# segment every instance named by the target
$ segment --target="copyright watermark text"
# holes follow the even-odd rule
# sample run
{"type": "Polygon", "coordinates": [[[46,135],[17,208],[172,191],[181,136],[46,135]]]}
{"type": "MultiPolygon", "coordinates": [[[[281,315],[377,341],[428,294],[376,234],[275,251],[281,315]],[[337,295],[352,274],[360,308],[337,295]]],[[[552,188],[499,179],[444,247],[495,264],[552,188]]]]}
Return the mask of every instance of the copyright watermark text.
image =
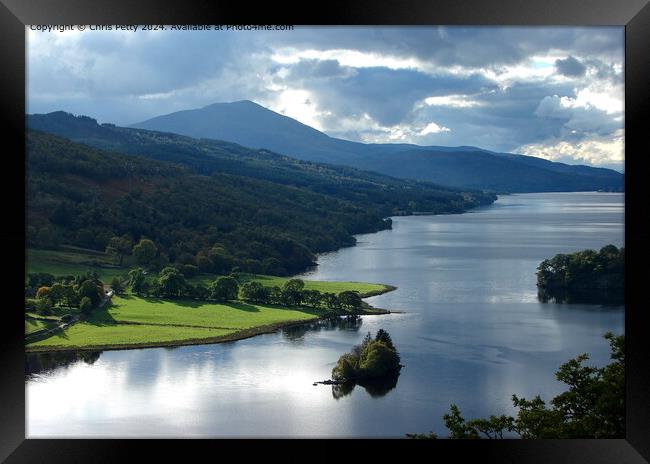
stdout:
{"type": "Polygon", "coordinates": [[[294,30],[294,25],[29,25],[28,28],[33,31],[48,32],[83,31],[87,30],[94,31],[130,31],[134,32],[143,31],[208,31],[212,30],[217,31],[287,31],[294,30]]]}

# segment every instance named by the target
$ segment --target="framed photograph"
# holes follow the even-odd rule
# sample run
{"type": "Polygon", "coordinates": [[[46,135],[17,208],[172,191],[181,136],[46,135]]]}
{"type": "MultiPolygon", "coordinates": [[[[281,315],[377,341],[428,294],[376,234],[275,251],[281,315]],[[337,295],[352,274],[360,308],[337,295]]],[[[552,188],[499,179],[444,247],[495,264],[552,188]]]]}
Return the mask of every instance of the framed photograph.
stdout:
{"type": "Polygon", "coordinates": [[[167,454],[170,448],[237,451],[244,439],[255,439],[260,450],[285,450],[290,438],[309,448],[318,439],[372,439],[348,442],[360,456],[384,453],[385,446],[508,462],[648,462],[648,348],[640,290],[644,284],[643,117],[648,109],[650,9],[645,1],[548,1],[522,7],[512,0],[325,4],[316,12],[219,3],[206,4],[43,1],[2,1],[4,127],[8,129],[7,223],[15,226],[3,235],[7,247],[25,267],[21,295],[16,282],[2,355],[4,400],[0,456],[5,462],[119,460],[137,449],[167,454]],[[13,201],[21,187],[25,202],[13,201]]]}

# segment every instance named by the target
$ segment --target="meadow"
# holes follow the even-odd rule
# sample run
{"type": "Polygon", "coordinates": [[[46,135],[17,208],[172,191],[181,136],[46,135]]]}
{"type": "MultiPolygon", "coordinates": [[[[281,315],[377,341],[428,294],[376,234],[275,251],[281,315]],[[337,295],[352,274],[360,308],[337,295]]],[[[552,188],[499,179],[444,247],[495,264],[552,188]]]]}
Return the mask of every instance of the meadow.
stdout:
{"type": "Polygon", "coordinates": [[[63,246],[61,250],[51,250],[27,249],[27,256],[26,269],[27,273],[47,273],[56,276],[62,276],[82,274],[90,270],[95,271],[99,274],[101,280],[107,283],[115,276],[123,276],[127,274],[129,269],[125,267],[119,267],[114,264],[113,258],[106,254],[98,251],[75,247],[67,246],[63,246]]]}
{"type": "Polygon", "coordinates": [[[143,298],[132,295],[113,296],[110,306],[96,310],[83,321],[75,324],[45,339],[26,344],[27,351],[47,351],[53,349],[90,349],[133,348],[147,346],[179,345],[234,340],[272,331],[284,325],[315,320],[327,314],[328,310],[309,308],[287,308],[241,302],[216,303],[191,300],[165,300],[154,298],[143,298]]]}
{"type": "MultiPolygon", "coordinates": [[[[110,349],[207,343],[234,340],[272,331],[282,326],[314,320],[327,315],[329,310],[304,307],[291,308],[235,301],[220,303],[186,299],[167,299],[138,297],[130,293],[113,297],[109,305],[95,310],[81,321],[46,338],[26,344],[26,351],[110,349]]],[[[126,276],[129,268],[115,266],[107,254],[94,251],[68,247],[60,251],[40,250],[28,250],[28,272],[46,272],[55,275],[76,275],[94,269],[107,284],[114,275],[126,276]]],[[[305,281],[305,289],[334,293],[351,290],[357,291],[364,297],[392,290],[390,286],[373,283],[305,281]]],[[[291,278],[262,275],[241,274],[238,279],[241,284],[247,281],[256,281],[266,286],[282,286],[291,278]]],[[[36,319],[26,314],[25,330],[28,334],[54,324],[36,319]]],[[[201,283],[207,286],[219,276],[210,274],[202,274],[187,280],[194,284],[201,283]]],[[[363,313],[385,313],[364,304],[363,313]]]]}
{"type": "Polygon", "coordinates": [[[40,330],[46,329],[54,327],[58,322],[53,320],[49,321],[45,321],[40,319],[36,319],[27,317],[25,319],[25,333],[26,335],[34,333],[40,330]]]}

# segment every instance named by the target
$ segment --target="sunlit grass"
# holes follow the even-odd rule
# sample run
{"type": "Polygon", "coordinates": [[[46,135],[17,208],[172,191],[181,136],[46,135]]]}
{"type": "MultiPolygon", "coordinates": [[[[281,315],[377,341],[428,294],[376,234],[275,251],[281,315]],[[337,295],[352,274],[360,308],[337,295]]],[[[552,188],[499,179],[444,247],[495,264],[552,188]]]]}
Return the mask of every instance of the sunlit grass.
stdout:
{"type": "MultiPolygon", "coordinates": [[[[285,323],[313,320],[327,313],[325,309],[303,308],[285,308],[268,305],[252,304],[241,301],[222,303],[199,301],[189,299],[167,300],[126,295],[120,297],[114,296],[109,306],[95,311],[86,321],[77,323],[45,339],[28,344],[28,348],[35,349],[47,347],[57,348],[124,347],[141,345],[172,344],[232,335],[237,339],[237,332],[258,330],[262,327],[275,326],[285,323]]],[[[104,282],[109,282],[113,276],[128,274],[128,268],[103,267],[112,265],[112,259],[104,253],[68,247],[60,251],[28,250],[28,272],[46,272],[56,276],[81,274],[91,269],[97,271],[104,282]]],[[[381,284],[350,282],[305,281],[305,288],[322,292],[337,293],[350,290],[357,291],[363,295],[376,294],[386,291],[389,287],[381,284]]],[[[256,281],[266,286],[282,286],[291,278],[261,275],[243,274],[239,282],[256,281]]],[[[26,333],[31,333],[46,327],[49,323],[27,318],[25,324],[26,333]]],[[[202,283],[206,286],[219,276],[203,274],[190,280],[193,284],[202,283]]]]}
{"type": "Polygon", "coordinates": [[[190,300],[161,300],[153,298],[142,298],[128,295],[123,297],[113,297],[111,306],[95,311],[86,322],[80,322],[43,340],[29,344],[28,348],[50,347],[57,348],[117,347],[142,344],[181,343],[191,340],[209,339],[237,333],[243,330],[289,322],[300,322],[314,319],[325,313],[325,310],[306,309],[292,309],[236,302],[221,304],[201,302],[190,300]]]}
{"type": "Polygon", "coordinates": [[[325,313],[325,310],[307,309],[292,309],[238,302],[233,302],[224,304],[204,302],[193,300],[162,300],[154,298],[142,298],[134,296],[113,297],[111,306],[93,318],[98,321],[103,320],[107,322],[129,322],[172,325],[184,325],[201,327],[216,328],[242,329],[288,321],[299,321],[313,319],[325,313]]]}
{"type": "Polygon", "coordinates": [[[150,344],[214,338],[230,334],[236,331],[232,329],[193,328],[173,326],[112,324],[106,325],[99,325],[88,322],[80,322],[46,339],[26,345],[31,348],[44,347],[65,348],[114,347],[144,344],[150,344]]]}
{"type": "Polygon", "coordinates": [[[57,321],[45,321],[29,318],[25,318],[25,334],[30,334],[38,331],[44,329],[54,327],[57,323],[57,321]]]}

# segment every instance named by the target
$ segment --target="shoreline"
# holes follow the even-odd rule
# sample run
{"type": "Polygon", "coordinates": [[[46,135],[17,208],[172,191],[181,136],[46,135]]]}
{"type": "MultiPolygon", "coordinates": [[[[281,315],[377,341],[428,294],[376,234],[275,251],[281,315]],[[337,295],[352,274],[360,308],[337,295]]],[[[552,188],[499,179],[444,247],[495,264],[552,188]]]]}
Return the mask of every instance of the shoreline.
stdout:
{"type": "MultiPolygon", "coordinates": [[[[244,329],[230,334],[216,337],[195,339],[188,339],[176,341],[143,343],[111,345],[98,345],[74,347],[61,347],[53,346],[31,347],[25,345],[25,354],[36,353],[61,352],[102,351],[172,347],[224,343],[247,339],[264,334],[273,333],[280,329],[298,326],[321,320],[325,320],[335,316],[370,315],[384,315],[399,312],[373,307],[364,301],[365,308],[348,314],[324,315],[300,321],[286,321],[244,329]]],[[[384,289],[372,291],[361,294],[362,299],[383,294],[396,290],[395,286],[384,284],[384,289]]]]}

